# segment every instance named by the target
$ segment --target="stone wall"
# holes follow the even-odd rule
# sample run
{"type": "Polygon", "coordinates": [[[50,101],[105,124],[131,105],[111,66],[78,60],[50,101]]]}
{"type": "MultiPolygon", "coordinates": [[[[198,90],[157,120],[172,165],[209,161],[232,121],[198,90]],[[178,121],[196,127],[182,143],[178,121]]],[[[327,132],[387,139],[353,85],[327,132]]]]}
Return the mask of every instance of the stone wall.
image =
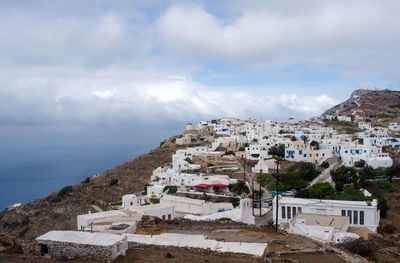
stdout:
{"type": "Polygon", "coordinates": [[[124,256],[128,247],[127,237],[125,237],[122,241],[109,246],[103,246],[84,244],[73,243],[42,240],[37,242],[36,247],[36,253],[41,256],[41,245],[47,245],[48,249],[48,254],[52,257],[61,258],[65,258],[69,259],[71,258],[91,260],[101,261],[106,262],[110,262],[116,259],[120,255],[124,256]]]}

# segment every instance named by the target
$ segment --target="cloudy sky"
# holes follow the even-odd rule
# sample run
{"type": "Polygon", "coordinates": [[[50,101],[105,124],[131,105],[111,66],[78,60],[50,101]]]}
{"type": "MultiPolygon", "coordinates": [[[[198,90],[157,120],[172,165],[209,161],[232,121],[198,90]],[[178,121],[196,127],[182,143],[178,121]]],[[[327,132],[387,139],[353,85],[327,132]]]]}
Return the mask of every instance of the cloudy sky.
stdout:
{"type": "Polygon", "coordinates": [[[248,116],[283,120],[291,116],[299,118],[319,115],[326,109],[347,98],[353,89],[369,86],[397,89],[400,79],[399,61],[400,25],[400,1],[156,1],[93,1],[87,0],[53,1],[23,1],[3,0],[0,4],[0,126],[95,125],[109,125],[126,122],[163,126],[171,121],[190,121],[225,116],[248,116]]]}

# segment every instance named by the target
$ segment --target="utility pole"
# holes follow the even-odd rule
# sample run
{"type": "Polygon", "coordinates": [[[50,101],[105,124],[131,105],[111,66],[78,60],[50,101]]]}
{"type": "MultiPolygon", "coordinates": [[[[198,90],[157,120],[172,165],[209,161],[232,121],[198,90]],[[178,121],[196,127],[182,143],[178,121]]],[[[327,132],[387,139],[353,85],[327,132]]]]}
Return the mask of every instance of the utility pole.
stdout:
{"type": "Polygon", "coordinates": [[[243,180],[245,183],[246,179],[246,162],[244,157],[242,157],[243,163],[243,171],[244,169],[243,174],[243,180]]]}
{"type": "Polygon", "coordinates": [[[261,183],[262,169],[260,169],[259,182],[259,214],[260,218],[262,214],[261,208],[262,210],[262,202],[261,198],[262,196],[261,187],[261,183]]]}
{"type": "Polygon", "coordinates": [[[275,221],[276,228],[276,232],[278,232],[278,216],[279,208],[278,204],[279,194],[279,170],[280,160],[276,160],[275,162],[277,166],[276,173],[276,223],[275,221]]]}

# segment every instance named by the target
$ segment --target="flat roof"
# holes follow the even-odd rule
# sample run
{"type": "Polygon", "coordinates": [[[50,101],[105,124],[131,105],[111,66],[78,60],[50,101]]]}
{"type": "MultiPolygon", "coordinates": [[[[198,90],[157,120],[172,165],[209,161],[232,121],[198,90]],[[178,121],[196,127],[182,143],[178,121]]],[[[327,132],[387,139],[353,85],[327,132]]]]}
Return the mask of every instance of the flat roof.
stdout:
{"type": "Polygon", "coordinates": [[[151,210],[159,208],[162,208],[173,207],[173,205],[170,205],[162,203],[157,203],[159,204],[143,205],[145,206],[135,207],[129,208],[133,211],[144,211],[151,210]]]}
{"type": "MultiPolygon", "coordinates": [[[[332,204],[351,205],[362,206],[366,208],[370,207],[371,208],[376,208],[377,203],[375,198],[372,202],[371,200],[371,205],[367,205],[367,201],[358,201],[338,200],[317,199],[316,199],[294,198],[296,197],[280,197],[279,199],[279,203],[301,204],[309,205],[310,204],[316,205],[317,204],[327,204],[334,205],[332,204]]],[[[275,198],[274,197],[275,202],[274,203],[276,202],[275,198]]]]}
{"type": "Polygon", "coordinates": [[[296,216],[292,218],[291,222],[292,224],[296,224],[296,219],[304,219],[306,225],[320,226],[327,227],[333,227],[338,230],[342,229],[344,225],[348,222],[349,218],[347,216],[331,215],[310,214],[308,213],[298,213],[300,214],[296,214],[296,216]]]}
{"type": "Polygon", "coordinates": [[[119,217],[128,216],[126,213],[118,210],[112,210],[108,211],[105,211],[93,213],[78,215],[78,217],[89,219],[93,219],[107,217],[119,217]]]}
{"type": "Polygon", "coordinates": [[[42,241],[48,241],[63,242],[79,244],[84,244],[100,246],[110,246],[114,244],[123,240],[124,236],[114,234],[104,233],[94,233],[78,231],[50,231],[45,234],[40,236],[35,239],[39,242],[42,241]]]}
{"type": "Polygon", "coordinates": [[[204,203],[207,201],[203,200],[190,198],[178,196],[169,195],[165,195],[160,199],[161,203],[164,199],[164,201],[177,202],[184,203],[195,204],[199,205],[204,203]]]}

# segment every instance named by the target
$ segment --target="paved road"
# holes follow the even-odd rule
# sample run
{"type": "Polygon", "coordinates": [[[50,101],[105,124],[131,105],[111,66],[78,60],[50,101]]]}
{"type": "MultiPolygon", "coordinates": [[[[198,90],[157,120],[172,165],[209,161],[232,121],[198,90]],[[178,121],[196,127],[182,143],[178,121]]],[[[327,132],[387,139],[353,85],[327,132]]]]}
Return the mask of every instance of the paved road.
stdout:
{"type": "Polygon", "coordinates": [[[329,182],[331,185],[332,183],[332,179],[330,175],[330,171],[335,169],[338,168],[339,164],[339,161],[334,162],[331,166],[324,171],[317,177],[311,182],[307,188],[317,183],[324,182],[329,182]]]}

